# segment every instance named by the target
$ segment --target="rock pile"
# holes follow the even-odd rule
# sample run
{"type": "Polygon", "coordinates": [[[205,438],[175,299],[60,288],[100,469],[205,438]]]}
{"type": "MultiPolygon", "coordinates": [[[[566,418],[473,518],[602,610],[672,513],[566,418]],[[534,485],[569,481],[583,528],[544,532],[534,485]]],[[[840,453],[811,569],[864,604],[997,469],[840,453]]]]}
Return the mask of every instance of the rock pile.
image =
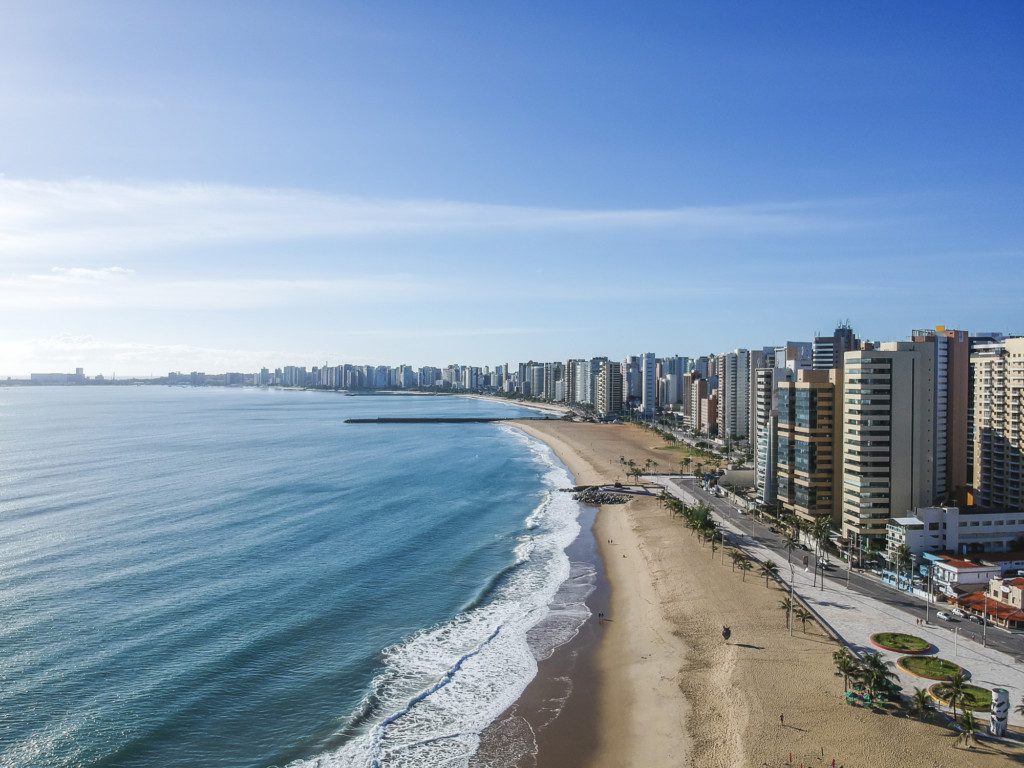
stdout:
{"type": "Polygon", "coordinates": [[[588,488],[572,495],[575,500],[591,505],[620,504],[626,503],[630,498],[626,495],[604,491],[597,488],[588,488]]]}

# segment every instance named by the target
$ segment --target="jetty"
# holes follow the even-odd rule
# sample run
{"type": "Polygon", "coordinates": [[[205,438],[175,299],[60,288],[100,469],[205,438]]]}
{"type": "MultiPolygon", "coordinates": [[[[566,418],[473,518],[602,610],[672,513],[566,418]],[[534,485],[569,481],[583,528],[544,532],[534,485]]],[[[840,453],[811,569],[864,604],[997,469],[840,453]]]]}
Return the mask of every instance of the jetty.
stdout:
{"type": "Polygon", "coordinates": [[[387,417],[365,418],[350,418],[343,421],[347,424],[455,424],[478,423],[489,423],[513,421],[544,420],[560,420],[560,416],[539,416],[491,417],[387,417]]]}

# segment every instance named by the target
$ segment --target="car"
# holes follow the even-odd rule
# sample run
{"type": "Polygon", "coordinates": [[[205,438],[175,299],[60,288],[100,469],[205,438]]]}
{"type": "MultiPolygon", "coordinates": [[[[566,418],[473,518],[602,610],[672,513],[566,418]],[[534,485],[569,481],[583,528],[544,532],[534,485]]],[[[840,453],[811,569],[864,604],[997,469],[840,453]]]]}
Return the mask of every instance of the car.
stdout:
{"type": "Polygon", "coordinates": [[[946,611],[938,611],[936,615],[940,619],[950,622],[956,622],[957,620],[952,614],[946,611]]]}
{"type": "Polygon", "coordinates": [[[961,609],[957,608],[953,608],[950,612],[954,615],[961,618],[965,618],[969,615],[961,609]]]}
{"type": "Polygon", "coordinates": [[[971,614],[967,616],[968,620],[979,624],[983,623],[982,619],[978,616],[973,614],[971,614]]]}

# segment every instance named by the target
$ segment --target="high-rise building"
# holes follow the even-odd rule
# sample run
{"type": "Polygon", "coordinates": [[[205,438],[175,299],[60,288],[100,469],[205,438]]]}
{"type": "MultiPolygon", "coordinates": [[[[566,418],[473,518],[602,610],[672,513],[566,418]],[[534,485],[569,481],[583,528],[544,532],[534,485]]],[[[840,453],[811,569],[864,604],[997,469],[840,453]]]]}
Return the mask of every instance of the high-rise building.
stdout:
{"type": "Polygon", "coordinates": [[[751,411],[753,415],[750,436],[754,451],[756,496],[761,503],[770,504],[776,500],[776,455],[778,424],[777,389],[779,382],[791,380],[795,375],[790,369],[771,367],[759,367],[754,370],[753,404],[751,411]]]}
{"type": "Polygon", "coordinates": [[[599,417],[606,418],[621,413],[623,404],[623,385],[622,366],[618,363],[605,360],[601,364],[596,384],[596,399],[595,408],[599,417]]]}
{"type": "Polygon", "coordinates": [[[560,399],[559,394],[562,389],[560,385],[563,375],[563,363],[559,362],[544,363],[543,369],[544,373],[543,392],[543,398],[549,401],[556,401],[560,399]]]}
{"type": "Polygon", "coordinates": [[[717,359],[718,385],[718,435],[720,439],[747,438],[750,422],[750,351],[745,349],[737,349],[732,352],[719,355],[717,359]]]}
{"type": "Polygon", "coordinates": [[[642,388],[642,379],[640,363],[640,358],[636,356],[627,356],[623,361],[620,368],[623,381],[622,390],[623,401],[626,406],[631,408],[636,406],[641,402],[642,388]]]}
{"type": "MultiPolygon", "coordinates": [[[[966,476],[969,482],[973,483],[975,460],[974,452],[975,442],[974,413],[975,395],[974,391],[975,379],[975,370],[974,357],[998,348],[1006,338],[1005,334],[999,332],[985,331],[972,333],[969,338],[968,404],[967,445],[967,461],[966,476]]],[[[968,503],[974,504],[973,493],[970,493],[968,503]]]]}
{"type": "Polygon", "coordinates": [[[838,326],[830,336],[815,336],[813,344],[813,368],[817,370],[824,370],[843,367],[845,352],[854,351],[860,348],[860,341],[855,335],[849,323],[843,323],[838,326]]]}
{"type": "Polygon", "coordinates": [[[708,380],[699,376],[696,370],[690,376],[689,391],[688,427],[696,433],[706,433],[708,428],[707,422],[703,421],[703,416],[706,412],[706,408],[701,405],[708,398],[708,380]]]}
{"type": "Polygon", "coordinates": [[[843,369],[817,370],[803,369],[795,373],[782,368],[786,372],[777,385],[776,492],[781,506],[805,521],[812,522],[827,516],[832,527],[838,528],[841,520],[842,403],[843,369]]]}
{"type": "Polygon", "coordinates": [[[563,388],[564,400],[567,404],[571,404],[579,402],[577,398],[579,366],[583,361],[578,359],[570,359],[564,364],[563,375],[563,388]]]}
{"type": "Polygon", "coordinates": [[[973,474],[974,500],[980,507],[1024,511],[1024,384],[1024,338],[1009,338],[975,350],[970,360],[974,373],[974,419],[973,474]]]}
{"type": "Polygon", "coordinates": [[[651,419],[655,416],[657,404],[657,386],[656,355],[652,353],[646,353],[641,356],[640,362],[641,378],[641,414],[644,419],[651,419]]]}
{"type": "Polygon", "coordinates": [[[970,381],[970,340],[967,331],[953,330],[940,326],[933,330],[914,330],[911,338],[916,344],[934,344],[935,364],[935,406],[933,503],[965,505],[967,501],[969,488],[967,475],[968,455],[968,421],[970,381]]]}
{"type": "Polygon", "coordinates": [[[866,539],[878,543],[884,542],[887,522],[892,517],[905,515],[911,508],[930,505],[934,487],[935,349],[933,344],[917,344],[913,342],[888,342],[876,349],[847,352],[844,361],[843,424],[843,481],[842,522],[844,536],[853,536],[858,545],[866,539]]]}
{"type": "Polygon", "coordinates": [[[527,370],[527,381],[529,388],[528,396],[539,398],[544,397],[545,371],[545,366],[542,364],[530,364],[527,370]]]}

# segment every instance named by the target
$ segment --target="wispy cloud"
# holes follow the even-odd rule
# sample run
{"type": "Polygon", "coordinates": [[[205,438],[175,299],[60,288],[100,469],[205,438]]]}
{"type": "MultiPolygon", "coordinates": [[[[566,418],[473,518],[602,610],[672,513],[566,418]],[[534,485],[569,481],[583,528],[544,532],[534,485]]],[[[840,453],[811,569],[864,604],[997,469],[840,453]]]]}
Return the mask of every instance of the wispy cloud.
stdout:
{"type": "Polygon", "coordinates": [[[295,305],[311,302],[343,301],[347,303],[390,304],[428,296],[442,296],[445,288],[422,278],[401,274],[338,278],[169,278],[143,275],[122,267],[110,267],[95,269],[75,267],[53,267],[49,272],[0,278],[0,311],[80,309],[254,309],[295,305]]]}
{"type": "Polygon", "coordinates": [[[634,209],[581,209],[499,205],[443,200],[370,199],[325,194],[307,190],[186,183],[134,184],[87,180],[49,181],[0,178],[0,257],[79,254],[91,255],[155,249],[178,244],[206,242],[265,242],[375,235],[404,235],[482,230],[529,230],[672,229],[684,233],[788,234],[850,225],[835,205],[803,203],[634,209]]]}

